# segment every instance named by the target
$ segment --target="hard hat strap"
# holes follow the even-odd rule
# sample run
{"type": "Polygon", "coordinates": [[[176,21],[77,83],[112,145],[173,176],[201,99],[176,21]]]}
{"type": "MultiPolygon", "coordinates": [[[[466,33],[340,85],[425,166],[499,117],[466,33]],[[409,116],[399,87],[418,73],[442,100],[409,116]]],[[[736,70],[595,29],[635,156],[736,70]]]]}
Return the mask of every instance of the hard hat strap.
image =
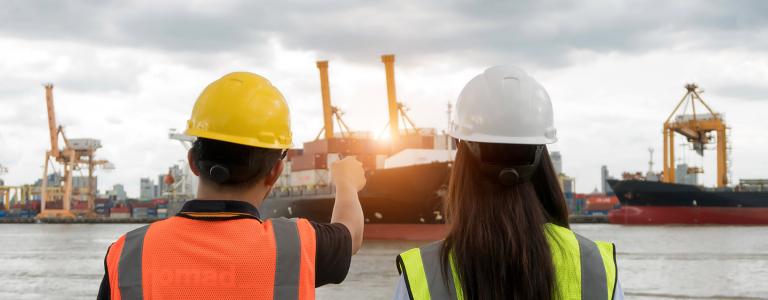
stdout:
{"type": "Polygon", "coordinates": [[[509,186],[529,180],[537,170],[540,163],[544,147],[543,145],[536,145],[534,157],[533,161],[529,164],[515,165],[505,165],[494,163],[485,162],[483,159],[483,154],[480,147],[479,147],[472,142],[459,141],[465,143],[471,154],[470,156],[478,165],[481,172],[485,175],[498,180],[502,185],[509,186]]]}
{"type": "Polygon", "coordinates": [[[288,149],[286,149],[282,151],[280,158],[280,160],[282,160],[286,158],[288,153],[288,149]]]}

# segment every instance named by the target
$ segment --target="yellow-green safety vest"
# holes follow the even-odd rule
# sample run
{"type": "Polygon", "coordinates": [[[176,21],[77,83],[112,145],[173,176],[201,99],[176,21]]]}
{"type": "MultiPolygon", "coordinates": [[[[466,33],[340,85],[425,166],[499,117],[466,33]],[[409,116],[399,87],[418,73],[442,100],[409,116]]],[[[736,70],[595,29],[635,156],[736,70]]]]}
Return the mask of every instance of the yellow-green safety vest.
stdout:
{"type": "MultiPolygon", "coordinates": [[[[569,229],[548,223],[545,227],[546,237],[552,253],[552,259],[555,270],[556,284],[555,297],[559,300],[606,300],[613,299],[617,275],[614,244],[606,242],[592,241],[575,233],[569,229]]],[[[410,296],[412,300],[447,299],[454,299],[463,300],[463,292],[457,275],[452,256],[451,257],[452,284],[446,284],[443,276],[441,255],[442,241],[438,241],[423,247],[411,249],[400,254],[397,258],[398,271],[403,275],[410,296]]]]}

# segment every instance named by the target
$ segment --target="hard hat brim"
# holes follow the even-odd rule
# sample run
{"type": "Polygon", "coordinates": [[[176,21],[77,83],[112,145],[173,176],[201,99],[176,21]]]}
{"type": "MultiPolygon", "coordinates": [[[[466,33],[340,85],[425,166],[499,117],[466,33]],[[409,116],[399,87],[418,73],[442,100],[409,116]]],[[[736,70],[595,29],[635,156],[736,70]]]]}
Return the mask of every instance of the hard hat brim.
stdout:
{"type": "Polygon", "coordinates": [[[556,143],[558,138],[548,138],[540,136],[528,137],[517,137],[501,136],[482,134],[475,133],[473,134],[462,134],[455,132],[449,132],[449,135],[454,138],[465,141],[485,143],[508,144],[540,145],[556,143]]]}
{"type": "Polygon", "coordinates": [[[194,136],[201,138],[211,139],[216,140],[260,148],[277,149],[289,149],[293,147],[292,143],[266,143],[255,138],[229,135],[225,134],[192,128],[188,128],[184,133],[185,135],[194,136]]]}

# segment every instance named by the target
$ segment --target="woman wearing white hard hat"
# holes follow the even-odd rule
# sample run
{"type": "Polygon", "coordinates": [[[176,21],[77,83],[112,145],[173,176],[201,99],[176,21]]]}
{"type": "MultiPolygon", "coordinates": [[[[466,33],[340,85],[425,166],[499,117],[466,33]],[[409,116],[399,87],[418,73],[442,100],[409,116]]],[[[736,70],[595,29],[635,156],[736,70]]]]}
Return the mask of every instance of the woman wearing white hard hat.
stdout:
{"type": "Polygon", "coordinates": [[[548,94],[540,84],[521,69],[511,66],[496,66],[486,70],[472,79],[463,89],[458,99],[450,133],[457,143],[458,148],[450,179],[448,196],[445,205],[449,231],[446,239],[404,252],[397,257],[397,266],[401,276],[394,299],[574,299],[595,300],[624,299],[617,281],[614,244],[592,241],[570,230],[566,203],[546,147],[557,140],[553,120],[552,106],[548,94]]]}

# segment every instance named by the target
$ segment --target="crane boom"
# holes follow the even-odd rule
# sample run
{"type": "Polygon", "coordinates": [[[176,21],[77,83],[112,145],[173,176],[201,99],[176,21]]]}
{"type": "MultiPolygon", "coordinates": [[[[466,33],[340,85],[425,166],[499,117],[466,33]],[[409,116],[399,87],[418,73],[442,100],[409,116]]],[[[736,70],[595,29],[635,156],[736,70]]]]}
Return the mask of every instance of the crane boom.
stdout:
{"type": "Polygon", "coordinates": [[[46,93],[46,99],[48,119],[49,130],[51,147],[51,155],[56,158],[59,158],[60,156],[58,144],[58,139],[59,127],[57,126],[53,98],[53,83],[48,83],[44,85],[46,93]]]}
{"type": "Polygon", "coordinates": [[[391,140],[392,144],[395,145],[398,139],[400,133],[399,130],[399,120],[398,115],[399,111],[398,106],[396,93],[396,89],[394,73],[394,68],[395,56],[390,54],[388,55],[382,55],[381,59],[385,66],[387,90],[388,99],[389,121],[391,140]]]}
{"type": "Polygon", "coordinates": [[[331,105],[330,94],[329,82],[328,75],[328,61],[317,61],[316,64],[320,74],[321,90],[322,101],[323,107],[323,115],[325,138],[329,139],[333,138],[334,134],[334,128],[333,119],[334,111],[331,105]]]}

